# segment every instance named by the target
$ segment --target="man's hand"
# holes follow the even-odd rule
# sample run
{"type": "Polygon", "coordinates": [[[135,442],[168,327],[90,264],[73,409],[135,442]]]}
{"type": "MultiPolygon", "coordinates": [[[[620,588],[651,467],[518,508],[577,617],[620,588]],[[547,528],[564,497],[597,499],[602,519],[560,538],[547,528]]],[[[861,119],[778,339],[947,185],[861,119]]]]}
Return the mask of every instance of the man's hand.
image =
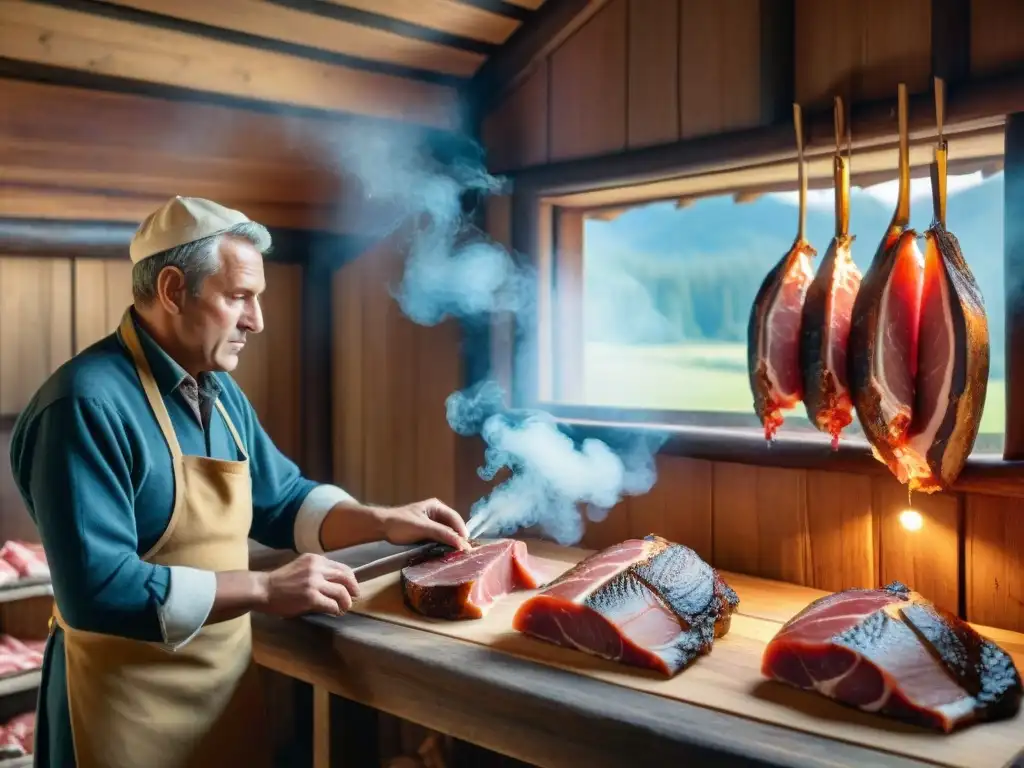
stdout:
{"type": "Polygon", "coordinates": [[[388,508],[384,513],[382,522],[385,537],[388,542],[395,544],[410,544],[425,540],[441,542],[457,549],[464,550],[471,548],[468,539],[468,533],[465,522],[455,511],[435,498],[402,506],[388,508]]]}
{"type": "Polygon", "coordinates": [[[288,618],[308,613],[323,613],[336,616],[348,612],[359,593],[359,586],[351,568],[320,555],[304,554],[287,564],[266,574],[266,585],[265,600],[259,610],[265,613],[288,618]]]}

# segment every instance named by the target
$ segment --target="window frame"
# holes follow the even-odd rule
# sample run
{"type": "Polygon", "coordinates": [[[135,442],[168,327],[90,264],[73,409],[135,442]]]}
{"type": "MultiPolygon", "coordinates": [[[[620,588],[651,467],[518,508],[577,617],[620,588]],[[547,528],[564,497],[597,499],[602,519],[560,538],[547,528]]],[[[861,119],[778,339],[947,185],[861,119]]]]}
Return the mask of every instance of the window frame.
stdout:
{"type": "MultiPolygon", "coordinates": [[[[660,454],[760,465],[886,474],[888,470],[874,458],[866,441],[852,437],[842,441],[837,451],[830,448],[828,437],[819,433],[781,430],[769,451],[762,431],[735,423],[737,414],[563,405],[553,397],[580,383],[571,373],[582,369],[582,295],[559,295],[559,285],[582,283],[582,209],[561,207],[552,200],[600,191],[606,208],[622,208],[606,195],[616,188],[657,183],[680,177],[692,178],[764,164],[796,163],[795,151],[777,149],[783,132],[772,128],[713,136],[591,160],[541,167],[515,177],[511,201],[511,245],[537,272],[537,295],[526,324],[504,317],[505,332],[492,335],[491,360],[506,358],[511,391],[508,399],[512,408],[536,408],[550,413],[570,435],[582,437],[625,432],[655,433],[663,437],[660,454]],[[551,370],[550,359],[557,356],[562,372],[551,370]]],[[[1003,455],[973,455],[952,489],[1024,498],[1024,358],[1024,329],[1024,275],[1010,280],[1011,264],[1024,273],[1024,246],[1018,256],[1011,253],[1009,236],[1012,224],[1006,216],[1005,270],[1006,314],[989,322],[1006,322],[1006,422],[1003,455]]],[[[1002,130],[1005,200],[1024,199],[1024,114],[995,116],[946,127],[951,146],[956,146],[955,133],[979,129],[1002,130]]],[[[854,147],[854,165],[859,149],[889,144],[896,139],[891,125],[854,147]]],[[[911,144],[935,146],[934,128],[914,131],[911,144]]],[[[808,159],[831,157],[834,149],[821,141],[807,152],[808,159]]],[[[629,206],[665,198],[630,201],[629,206]]]]}

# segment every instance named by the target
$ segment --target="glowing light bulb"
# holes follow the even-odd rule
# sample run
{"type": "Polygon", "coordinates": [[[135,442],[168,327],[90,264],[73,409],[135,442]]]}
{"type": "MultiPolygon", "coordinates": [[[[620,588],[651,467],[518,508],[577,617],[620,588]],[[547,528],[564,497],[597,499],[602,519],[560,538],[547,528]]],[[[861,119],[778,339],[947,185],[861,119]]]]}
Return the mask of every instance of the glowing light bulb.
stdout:
{"type": "Polygon", "coordinates": [[[916,531],[921,529],[923,525],[923,517],[919,512],[913,509],[904,509],[899,515],[899,521],[902,527],[908,531],[916,531]]]}

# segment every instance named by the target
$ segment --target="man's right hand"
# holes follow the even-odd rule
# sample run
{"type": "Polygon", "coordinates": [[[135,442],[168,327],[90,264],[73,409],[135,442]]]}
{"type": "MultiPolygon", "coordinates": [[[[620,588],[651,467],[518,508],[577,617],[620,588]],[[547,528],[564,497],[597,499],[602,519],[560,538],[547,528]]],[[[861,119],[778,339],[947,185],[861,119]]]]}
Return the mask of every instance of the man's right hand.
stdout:
{"type": "Polygon", "coordinates": [[[354,599],[359,593],[359,586],[352,570],[349,566],[332,561],[325,556],[307,553],[301,555],[287,564],[266,574],[264,602],[257,610],[273,615],[290,618],[309,613],[324,613],[330,615],[341,615],[350,609],[354,599]]]}

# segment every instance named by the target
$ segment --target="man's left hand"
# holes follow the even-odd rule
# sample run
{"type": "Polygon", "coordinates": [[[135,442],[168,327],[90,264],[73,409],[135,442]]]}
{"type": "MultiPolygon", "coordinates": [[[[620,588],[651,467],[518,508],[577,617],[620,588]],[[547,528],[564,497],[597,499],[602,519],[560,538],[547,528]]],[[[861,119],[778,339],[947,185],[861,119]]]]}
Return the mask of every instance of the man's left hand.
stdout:
{"type": "Polygon", "coordinates": [[[468,539],[469,534],[465,522],[457,512],[436,499],[430,499],[388,509],[384,517],[383,525],[386,541],[395,544],[410,544],[425,540],[441,542],[457,549],[466,550],[471,548],[468,539]]]}

